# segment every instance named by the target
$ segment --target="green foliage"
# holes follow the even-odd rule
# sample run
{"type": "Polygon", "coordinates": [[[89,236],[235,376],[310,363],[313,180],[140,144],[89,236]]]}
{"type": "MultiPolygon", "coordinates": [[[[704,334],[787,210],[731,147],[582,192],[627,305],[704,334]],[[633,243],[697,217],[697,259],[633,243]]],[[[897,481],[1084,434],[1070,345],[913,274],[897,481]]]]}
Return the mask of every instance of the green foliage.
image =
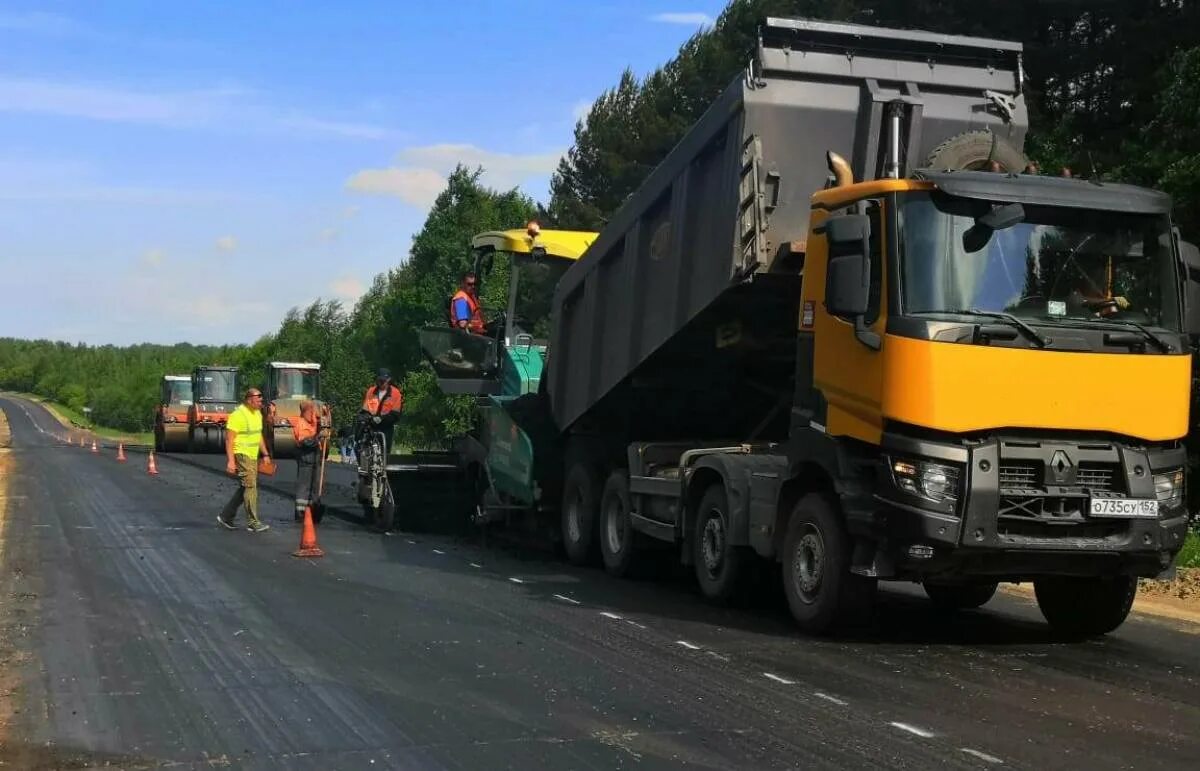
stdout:
{"type": "Polygon", "coordinates": [[[1177,567],[1190,568],[1200,568],[1200,533],[1191,530],[1187,536],[1184,544],[1177,558],[1176,563],[1177,567]]]}

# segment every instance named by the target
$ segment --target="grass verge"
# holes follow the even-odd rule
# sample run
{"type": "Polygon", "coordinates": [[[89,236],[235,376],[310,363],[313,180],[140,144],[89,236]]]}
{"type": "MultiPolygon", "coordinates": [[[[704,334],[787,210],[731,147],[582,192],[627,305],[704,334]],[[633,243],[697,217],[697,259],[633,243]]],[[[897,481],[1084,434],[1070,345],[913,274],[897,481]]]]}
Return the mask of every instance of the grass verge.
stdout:
{"type": "Polygon", "coordinates": [[[1185,541],[1184,545],[1177,558],[1177,566],[1185,568],[1200,568],[1200,534],[1193,531],[1189,533],[1185,541]]]}
{"type": "Polygon", "coordinates": [[[102,426],[90,426],[88,419],[80,413],[64,405],[46,399],[37,395],[28,393],[18,393],[14,395],[39,403],[45,407],[62,423],[73,428],[83,428],[101,438],[123,441],[129,444],[153,444],[153,432],[144,433],[126,432],[102,426]]]}

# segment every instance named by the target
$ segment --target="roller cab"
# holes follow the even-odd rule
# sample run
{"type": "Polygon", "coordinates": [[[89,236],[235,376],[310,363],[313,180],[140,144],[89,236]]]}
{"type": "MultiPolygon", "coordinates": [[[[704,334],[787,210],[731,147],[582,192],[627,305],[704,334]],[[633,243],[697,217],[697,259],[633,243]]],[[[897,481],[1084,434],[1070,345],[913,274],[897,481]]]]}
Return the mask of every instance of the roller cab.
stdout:
{"type": "Polygon", "coordinates": [[[193,403],[192,394],[192,378],[188,375],[164,375],[160,382],[159,399],[155,409],[154,422],[154,440],[156,452],[176,452],[184,450],[187,446],[188,432],[188,412],[193,403]]]}

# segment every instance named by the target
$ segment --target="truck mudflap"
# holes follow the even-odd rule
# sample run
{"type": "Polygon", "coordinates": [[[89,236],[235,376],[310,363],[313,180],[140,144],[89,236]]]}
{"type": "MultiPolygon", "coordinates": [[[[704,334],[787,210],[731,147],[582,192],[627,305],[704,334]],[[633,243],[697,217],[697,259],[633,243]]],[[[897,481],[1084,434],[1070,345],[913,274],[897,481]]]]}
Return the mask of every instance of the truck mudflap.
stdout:
{"type": "Polygon", "coordinates": [[[1169,567],[1185,538],[1187,517],[1180,484],[1176,495],[1161,486],[1183,471],[1186,458],[1182,447],[1152,447],[1100,438],[1069,439],[998,436],[966,447],[884,434],[877,489],[876,536],[896,552],[897,562],[924,571],[959,569],[993,573],[1021,572],[1084,573],[1096,567],[1151,576],[1169,567]]]}

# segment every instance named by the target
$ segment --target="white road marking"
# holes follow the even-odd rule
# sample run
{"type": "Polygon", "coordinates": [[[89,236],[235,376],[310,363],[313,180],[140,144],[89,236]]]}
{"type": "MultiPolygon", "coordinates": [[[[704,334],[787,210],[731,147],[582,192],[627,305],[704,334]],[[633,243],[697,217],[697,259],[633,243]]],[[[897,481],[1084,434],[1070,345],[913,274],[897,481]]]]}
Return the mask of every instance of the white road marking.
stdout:
{"type": "Polygon", "coordinates": [[[677,640],[676,643],[690,650],[700,650],[700,646],[695,645],[687,641],[683,640],[677,640]]]}
{"type": "Polygon", "coordinates": [[[792,681],[774,674],[766,672],[764,671],[763,676],[769,679],[785,685],[795,685],[794,681],[792,681]]]}
{"type": "Polygon", "coordinates": [[[473,563],[469,563],[471,567],[478,569],[482,568],[482,565],[475,563],[471,562],[473,563]]]}
{"type": "Polygon", "coordinates": [[[407,542],[410,544],[416,545],[417,543],[416,541],[411,539],[407,539],[407,542]]]}
{"type": "Polygon", "coordinates": [[[444,555],[443,551],[436,549],[432,549],[433,553],[436,554],[440,555],[444,555]]]}
{"type": "Polygon", "coordinates": [[[922,738],[933,738],[935,734],[925,729],[899,722],[891,722],[890,725],[896,728],[913,734],[922,738]]]}
{"type": "Polygon", "coordinates": [[[77,526],[79,525],[75,526],[76,529],[96,529],[95,526],[77,526]]]}
{"type": "Polygon", "coordinates": [[[710,656],[718,659],[724,662],[730,661],[729,657],[723,655],[713,651],[706,651],[706,654],[710,656]]]}
{"type": "Polygon", "coordinates": [[[622,618],[620,615],[613,613],[605,611],[601,611],[600,615],[613,620],[621,620],[622,618]]]}
{"type": "Polygon", "coordinates": [[[848,706],[847,702],[838,698],[829,695],[821,692],[814,692],[814,696],[842,706],[848,706]]]}
{"type": "Polygon", "coordinates": [[[997,757],[969,748],[960,748],[962,752],[985,761],[986,762],[996,764],[1003,764],[1003,760],[997,757]]]}
{"type": "Polygon", "coordinates": [[[521,584],[525,583],[522,579],[515,577],[509,577],[509,581],[517,584],[521,584]]]}
{"type": "Polygon", "coordinates": [[[646,629],[648,628],[644,625],[634,621],[626,619],[627,623],[641,629],[646,629]]]}
{"type": "Polygon", "coordinates": [[[561,600],[577,605],[581,605],[581,602],[572,598],[559,594],[555,594],[554,597],[561,600]]]}

